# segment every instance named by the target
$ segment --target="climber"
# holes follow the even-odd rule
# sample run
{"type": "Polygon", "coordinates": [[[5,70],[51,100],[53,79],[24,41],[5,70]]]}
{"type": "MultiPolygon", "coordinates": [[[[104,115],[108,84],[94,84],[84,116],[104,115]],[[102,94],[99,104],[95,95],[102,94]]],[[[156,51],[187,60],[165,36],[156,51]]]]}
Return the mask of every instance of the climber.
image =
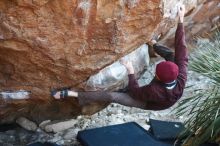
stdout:
{"type": "Polygon", "coordinates": [[[162,110],[168,108],[178,101],[177,100],[181,98],[185,85],[187,78],[187,67],[188,61],[187,50],[185,42],[185,34],[183,25],[185,8],[182,4],[178,9],[178,24],[175,36],[175,53],[165,47],[158,45],[155,40],[152,39],[151,42],[156,53],[158,54],[166,60],[161,62],[156,66],[156,70],[154,79],[147,85],[141,87],[140,88],[134,75],[134,69],[131,62],[122,60],[120,63],[124,65],[128,72],[129,84],[129,93],[113,92],[102,91],[88,92],[78,92],[69,90],[65,90],[54,92],[52,92],[52,96],[56,99],[59,99],[67,97],[72,97],[77,98],[80,105],[86,104],[93,101],[108,102],[118,103],[127,106],[135,107],[144,109],[149,110],[162,110]]]}

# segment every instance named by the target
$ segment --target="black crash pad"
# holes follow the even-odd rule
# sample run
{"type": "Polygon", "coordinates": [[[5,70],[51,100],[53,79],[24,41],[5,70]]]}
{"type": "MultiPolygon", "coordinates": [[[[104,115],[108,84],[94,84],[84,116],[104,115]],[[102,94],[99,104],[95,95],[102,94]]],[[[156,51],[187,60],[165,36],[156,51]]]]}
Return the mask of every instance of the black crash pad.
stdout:
{"type": "Polygon", "coordinates": [[[9,130],[13,130],[19,127],[18,125],[14,123],[15,124],[6,124],[0,125],[0,132],[4,132],[9,130]]]}
{"type": "Polygon", "coordinates": [[[207,143],[200,145],[201,146],[220,146],[218,144],[212,143],[207,143]]]}
{"type": "Polygon", "coordinates": [[[159,140],[175,140],[178,136],[183,129],[184,131],[184,125],[182,123],[178,122],[159,121],[159,120],[150,119],[149,122],[150,126],[150,130],[156,139],[157,138],[159,140]]]}
{"type": "MultiPolygon", "coordinates": [[[[165,143],[174,144],[176,139],[182,130],[184,130],[184,125],[180,122],[173,122],[163,121],[152,119],[149,120],[150,127],[150,131],[155,138],[160,141],[163,141],[165,143]]],[[[217,144],[211,143],[207,143],[200,145],[201,146],[218,146],[217,144]]],[[[175,146],[181,146],[181,143],[177,143],[179,144],[175,144],[175,146]]]]}
{"type": "Polygon", "coordinates": [[[90,129],[81,131],[78,132],[77,138],[81,143],[84,146],[171,146],[173,145],[166,144],[158,141],[153,138],[150,133],[136,123],[134,122],[128,122],[130,123],[126,123],[117,125],[108,126],[99,128],[90,129]]]}

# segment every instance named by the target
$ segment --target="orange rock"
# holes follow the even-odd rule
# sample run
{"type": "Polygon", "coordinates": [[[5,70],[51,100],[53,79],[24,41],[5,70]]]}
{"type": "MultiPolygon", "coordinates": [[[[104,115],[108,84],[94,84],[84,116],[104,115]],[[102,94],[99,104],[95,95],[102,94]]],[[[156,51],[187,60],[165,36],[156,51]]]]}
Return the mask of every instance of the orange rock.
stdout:
{"type": "Polygon", "coordinates": [[[93,113],[104,107],[100,103],[85,107],[79,107],[77,100],[70,99],[66,101],[55,101],[50,95],[50,88],[66,87],[83,88],[83,83],[93,74],[116,60],[132,51],[149,40],[154,30],[161,20],[162,16],[159,6],[160,0],[122,1],[117,0],[109,1],[101,0],[93,1],[89,0],[65,1],[55,0],[51,1],[47,0],[14,0],[16,1],[0,0],[0,90],[5,91],[10,90],[14,91],[19,90],[24,90],[32,92],[29,99],[8,101],[0,100],[0,123],[11,122],[18,117],[22,115],[39,123],[44,120],[51,119],[63,119],[73,117],[82,113],[93,113]]]}
{"type": "Polygon", "coordinates": [[[87,79],[89,76],[133,50],[149,40],[154,30],[162,18],[159,7],[159,0],[125,1],[105,1],[101,0],[93,1],[63,1],[55,0],[51,1],[45,0],[34,1],[24,0],[19,0],[11,2],[5,0],[0,1],[0,14],[1,18],[0,29],[1,38],[0,47],[0,58],[1,62],[0,81],[1,90],[16,90],[18,89],[29,90],[33,93],[38,94],[39,92],[45,95],[45,98],[49,98],[49,89],[58,87],[71,86],[76,87],[87,79]]]}

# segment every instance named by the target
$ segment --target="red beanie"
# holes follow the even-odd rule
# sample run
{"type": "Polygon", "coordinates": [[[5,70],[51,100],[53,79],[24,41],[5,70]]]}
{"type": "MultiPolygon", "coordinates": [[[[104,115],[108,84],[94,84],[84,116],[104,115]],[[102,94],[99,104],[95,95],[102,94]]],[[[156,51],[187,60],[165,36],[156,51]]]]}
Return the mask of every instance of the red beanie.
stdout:
{"type": "Polygon", "coordinates": [[[162,61],[164,62],[159,62],[161,63],[157,64],[156,69],[156,74],[157,76],[160,80],[161,81],[164,83],[169,83],[173,81],[177,78],[179,71],[179,70],[178,66],[174,63],[170,61],[162,61]]]}

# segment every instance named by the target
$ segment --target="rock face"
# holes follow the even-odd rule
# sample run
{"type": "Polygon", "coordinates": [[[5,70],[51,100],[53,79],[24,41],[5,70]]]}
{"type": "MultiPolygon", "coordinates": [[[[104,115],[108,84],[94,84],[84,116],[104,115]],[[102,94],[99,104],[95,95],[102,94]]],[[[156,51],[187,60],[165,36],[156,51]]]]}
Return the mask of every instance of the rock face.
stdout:
{"type": "MultiPolygon", "coordinates": [[[[5,0],[0,0],[0,91],[9,91],[24,90],[30,92],[30,98],[25,100],[12,100],[4,101],[8,98],[1,98],[0,105],[0,123],[13,121],[18,116],[25,116],[38,122],[47,119],[64,119],[76,115],[81,114],[81,108],[76,100],[60,101],[55,101],[50,95],[50,88],[56,88],[65,87],[84,88],[84,82],[93,74],[116,60],[132,51],[148,40],[162,19],[162,15],[159,8],[160,0],[125,0],[116,0],[112,1],[104,0],[75,0],[71,1],[63,0],[35,0],[31,1],[27,0],[15,0],[11,1],[5,0]]],[[[97,108],[94,104],[90,110],[86,110],[92,113],[97,111],[97,108]]]]}
{"type": "MultiPolygon", "coordinates": [[[[175,22],[173,19],[176,14],[176,5],[178,5],[176,0],[169,1],[149,0],[76,0],[69,1],[67,0],[14,0],[10,1],[6,0],[0,0],[0,91],[4,92],[4,96],[0,94],[0,123],[7,123],[12,122],[18,117],[24,116],[39,123],[48,119],[66,119],[84,113],[94,113],[106,106],[107,104],[93,103],[85,107],[79,107],[77,100],[70,99],[62,101],[55,101],[50,95],[51,88],[72,87],[78,89],[85,89],[85,85],[88,78],[121,57],[124,56],[151,39],[153,35],[162,33],[164,39],[167,39],[166,35],[169,36],[169,31],[175,22]],[[24,91],[29,95],[22,100],[11,100],[8,95],[7,91],[18,92],[17,95],[24,91]]],[[[211,1],[204,3],[200,0],[190,0],[186,2],[190,17],[194,18],[195,14],[190,11],[196,10],[196,6],[201,4],[209,8],[211,1]]],[[[214,5],[212,5],[215,11],[203,19],[194,19],[195,24],[206,22],[208,17],[212,17],[218,20],[220,18],[215,18],[216,14],[219,14],[218,1],[216,0],[214,5]]],[[[205,13],[202,11],[196,11],[197,15],[205,13]]],[[[190,28],[195,26],[189,24],[190,28]]],[[[197,33],[196,28],[193,32],[197,33]]]]}
{"type": "Polygon", "coordinates": [[[115,1],[99,0],[94,1],[88,0],[61,1],[59,0],[42,0],[38,1],[20,0],[10,1],[4,0],[0,2],[0,14],[1,18],[0,31],[0,46],[1,72],[0,76],[1,78],[0,85],[2,90],[15,89],[20,89],[29,90],[33,93],[47,95],[50,88],[59,87],[72,86],[76,87],[83,82],[87,80],[90,75],[95,73],[104,67],[138,47],[149,39],[157,25],[161,20],[162,16],[159,8],[160,0],[126,1],[113,0],[115,1]]]}

